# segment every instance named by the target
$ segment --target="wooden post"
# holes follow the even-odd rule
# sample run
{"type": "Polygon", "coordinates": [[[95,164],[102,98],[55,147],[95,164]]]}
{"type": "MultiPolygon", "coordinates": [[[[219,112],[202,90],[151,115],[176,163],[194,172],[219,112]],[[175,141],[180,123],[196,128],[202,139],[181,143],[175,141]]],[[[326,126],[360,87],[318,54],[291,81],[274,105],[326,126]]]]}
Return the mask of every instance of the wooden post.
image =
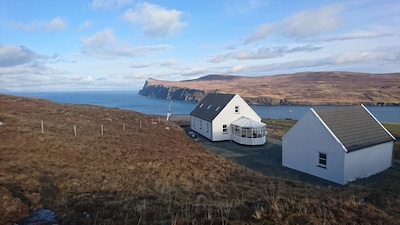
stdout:
{"type": "Polygon", "coordinates": [[[103,135],[103,125],[99,126],[101,127],[101,135],[103,135]]]}
{"type": "Polygon", "coordinates": [[[160,124],[161,120],[160,117],[158,117],[158,121],[160,124]]]}
{"type": "Polygon", "coordinates": [[[42,119],[41,122],[41,133],[44,134],[44,124],[42,119]]]}
{"type": "Polygon", "coordinates": [[[154,123],[153,122],[153,118],[151,118],[151,122],[152,126],[154,123]]]}
{"type": "Polygon", "coordinates": [[[125,123],[123,123],[123,131],[125,131],[125,123]]]}
{"type": "Polygon", "coordinates": [[[140,120],[140,128],[142,128],[142,122],[140,120]]]}
{"type": "Polygon", "coordinates": [[[76,124],[75,126],[74,124],[74,136],[77,136],[76,124]]]}

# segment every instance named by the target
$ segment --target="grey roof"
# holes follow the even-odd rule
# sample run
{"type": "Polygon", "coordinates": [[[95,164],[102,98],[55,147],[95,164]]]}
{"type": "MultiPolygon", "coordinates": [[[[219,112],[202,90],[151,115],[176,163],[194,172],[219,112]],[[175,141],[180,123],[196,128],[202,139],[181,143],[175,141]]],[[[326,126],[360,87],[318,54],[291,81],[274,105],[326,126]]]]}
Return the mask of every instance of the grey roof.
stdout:
{"type": "Polygon", "coordinates": [[[196,107],[189,115],[194,116],[210,122],[212,122],[214,119],[223,109],[231,100],[235,95],[236,94],[208,94],[196,107]]]}
{"type": "Polygon", "coordinates": [[[317,109],[315,111],[349,152],[391,141],[394,141],[394,137],[385,129],[381,125],[378,121],[374,119],[366,108],[361,105],[356,106],[337,107],[317,109]]]}

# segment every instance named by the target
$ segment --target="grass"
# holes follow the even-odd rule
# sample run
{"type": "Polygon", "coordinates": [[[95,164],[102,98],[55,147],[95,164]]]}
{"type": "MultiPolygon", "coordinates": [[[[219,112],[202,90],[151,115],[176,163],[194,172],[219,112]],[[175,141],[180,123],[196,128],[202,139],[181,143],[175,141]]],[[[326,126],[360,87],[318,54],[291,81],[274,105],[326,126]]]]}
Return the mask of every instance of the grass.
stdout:
{"type": "MultiPolygon", "coordinates": [[[[43,100],[0,95],[0,120],[4,123],[0,128],[0,199],[4,199],[0,205],[0,224],[13,224],[28,214],[30,208],[48,208],[56,212],[62,224],[294,224],[342,224],[352,220],[355,224],[399,224],[399,181],[399,172],[373,186],[350,185],[343,187],[322,187],[296,181],[264,176],[204,149],[201,145],[189,138],[179,126],[154,116],[123,110],[84,105],[58,104],[43,100]],[[40,120],[44,120],[44,134],[41,133],[40,120]],[[75,124],[77,128],[77,136],[72,132],[75,124]],[[100,125],[104,126],[104,136],[100,132],[100,125]],[[368,203],[363,203],[361,199],[368,199],[368,203]]],[[[267,119],[268,131],[278,137],[294,124],[294,120],[277,120],[267,119]]]]}
{"type": "Polygon", "coordinates": [[[262,122],[266,124],[267,129],[268,133],[268,136],[278,139],[281,139],[284,134],[297,122],[297,120],[287,119],[277,119],[269,118],[265,118],[261,120],[263,121],[262,122]]]}

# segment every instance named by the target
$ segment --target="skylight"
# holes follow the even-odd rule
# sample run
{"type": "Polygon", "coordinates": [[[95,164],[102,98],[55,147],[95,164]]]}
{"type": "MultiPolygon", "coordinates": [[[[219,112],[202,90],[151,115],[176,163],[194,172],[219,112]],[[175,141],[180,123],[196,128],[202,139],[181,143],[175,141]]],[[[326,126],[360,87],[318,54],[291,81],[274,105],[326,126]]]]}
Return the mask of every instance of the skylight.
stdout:
{"type": "Polygon", "coordinates": [[[205,103],[201,103],[199,107],[201,108],[204,104],[205,103]]]}
{"type": "Polygon", "coordinates": [[[222,106],[217,106],[215,110],[216,111],[218,111],[221,107],[222,106]]]}
{"type": "Polygon", "coordinates": [[[212,105],[211,104],[207,106],[207,109],[210,109],[212,105]]]}

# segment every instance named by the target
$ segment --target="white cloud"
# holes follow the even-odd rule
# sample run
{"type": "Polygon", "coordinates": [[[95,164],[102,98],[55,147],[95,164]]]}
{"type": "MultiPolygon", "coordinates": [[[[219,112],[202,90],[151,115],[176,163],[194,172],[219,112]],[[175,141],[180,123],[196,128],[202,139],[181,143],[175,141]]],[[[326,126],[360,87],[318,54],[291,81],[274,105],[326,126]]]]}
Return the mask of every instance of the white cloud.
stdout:
{"type": "Polygon", "coordinates": [[[208,62],[219,63],[229,59],[244,60],[250,60],[265,59],[272,58],[281,57],[289,53],[302,52],[312,52],[320,49],[323,47],[311,45],[301,45],[303,46],[290,47],[286,46],[264,47],[259,48],[256,50],[250,50],[246,49],[234,51],[224,54],[216,55],[208,62]]]}
{"type": "Polygon", "coordinates": [[[79,27],[79,30],[85,30],[89,28],[89,27],[93,25],[94,22],[90,20],[88,20],[84,21],[79,27]]]}
{"type": "Polygon", "coordinates": [[[308,70],[306,71],[325,70],[337,70],[340,68],[347,68],[351,67],[353,71],[372,72],[398,72],[398,66],[400,63],[400,51],[398,48],[396,51],[390,52],[377,50],[361,51],[352,51],[343,53],[321,58],[309,59],[304,59],[281,62],[282,63],[261,64],[240,68],[244,74],[259,74],[263,75],[267,71],[276,75],[277,71],[285,71],[286,74],[290,71],[294,72],[308,70]],[[382,71],[382,65],[387,67],[382,71]],[[364,70],[367,65],[369,70],[369,71],[364,70]]]}
{"type": "MultiPolygon", "coordinates": [[[[21,75],[49,75],[66,73],[67,72],[54,69],[46,65],[49,57],[41,55],[31,50],[26,47],[9,44],[5,45],[0,45],[0,76],[21,75]]],[[[49,58],[55,57],[58,58],[58,54],[56,54],[49,58]]]]}
{"type": "Polygon", "coordinates": [[[58,31],[66,29],[68,25],[67,24],[61,17],[56,17],[51,20],[48,21],[44,20],[34,20],[29,22],[25,24],[21,22],[17,22],[12,24],[12,26],[18,29],[24,30],[27,31],[38,31],[42,30],[53,31],[58,31]]]}
{"type": "Polygon", "coordinates": [[[233,66],[230,72],[237,73],[243,71],[245,71],[248,67],[247,65],[241,64],[242,65],[237,65],[233,66]]]}
{"type": "Polygon", "coordinates": [[[102,9],[117,8],[121,7],[125,5],[131,4],[134,1],[130,0],[93,0],[90,4],[91,7],[95,9],[102,9]]]}
{"type": "Polygon", "coordinates": [[[248,43],[260,40],[266,37],[273,32],[277,30],[278,25],[277,24],[267,23],[263,23],[254,31],[246,38],[245,43],[248,43]]]}
{"type": "Polygon", "coordinates": [[[156,67],[154,66],[165,67],[171,67],[179,64],[179,61],[175,59],[166,59],[168,60],[153,61],[141,62],[135,63],[130,67],[135,69],[139,68],[156,67]]]}
{"type": "Polygon", "coordinates": [[[359,39],[374,38],[386,36],[391,34],[382,32],[370,31],[357,30],[355,31],[338,35],[319,38],[321,40],[326,41],[345,40],[359,39]]]}
{"type": "Polygon", "coordinates": [[[91,36],[86,38],[81,38],[80,41],[84,48],[88,51],[92,51],[99,50],[105,46],[116,43],[116,38],[112,30],[108,28],[107,28],[102,31],[98,32],[91,36]]]}
{"type": "Polygon", "coordinates": [[[325,7],[317,9],[303,11],[288,17],[280,21],[275,22],[271,23],[264,23],[262,24],[246,38],[245,42],[247,43],[257,41],[261,39],[265,38],[272,33],[278,32],[279,33],[286,36],[297,37],[304,37],[312,35],[319,34],[323,32],[332,31],[338,27],[340,23],[340,19],[337,14],[341,11],[341,7],[337,5],[330,5],[325,7]]]}
{"type": "Polygon", "coordinates": [[[366,63],[370,62],[387,61],[400,61],[400,52],[396,52],[370,51],[354,51],[352,52],[346,52],[344,53],[331,58],[329,61],[333,64],[358,63],[366,63]]]}
{"type": "Polygon", "coordinates": [[[52,31],[62,30],[66,28],[67,26],[66,22],[60,17],[57,17],[53,19],[48,23],[47,28],[52,31]]]}
{"type": "Polygon", "coordinates": [[[285,35],[292,36],[307,36],[324,32],[334,30],[339,26],[340,20],[337,14],[342,8],[336,5],[331,5],[320,9],[304,11],[294,15],[287,18],[282,21],[282,30],[285,35]]]}
{"type": "Polygon", "coordinates": [[[167,50],[171,49],[171,46],[167,45],[153,45],[137,46],[133,46],[128,43],[119,41],[112,30],[107,28],[101,31],[100,31],[89,37],[81,38],[81,54],[86,55],[108,59],[114,59],[118,57],[136,57],[149,55],[153,52],[167,50]]]}
{"type": "Polygon", "coordinates": [[[179,64],[179,61],[175,59],[169,59],[167,60],[166,60],[159,62],[159,65],[162,67],[169,67],[179,64]]]}
{"type": "Polygon", "coordinates": [[[142,25],[145,33],[150,36],[169,36],[173,35],[187,25],[187,24],[181,21],[182,12],[175,9],[170,10],[162,7],[158,5],[152,4],[145,2],[141,2],[136,4],[135,8],[126,10],[124,14],[120,17],[124,20],[129,22],[133,24],[137,24],[142,25]]]}
{"type": "Polygon", "coordinates": [[[23,46],[19,46],[11,44],[6,44],[8,45],[0,45],[0,67],[9,67],[26,64],[31,63],[43,58],[43,56],[41,56],[35,52],[23,46]]]}

